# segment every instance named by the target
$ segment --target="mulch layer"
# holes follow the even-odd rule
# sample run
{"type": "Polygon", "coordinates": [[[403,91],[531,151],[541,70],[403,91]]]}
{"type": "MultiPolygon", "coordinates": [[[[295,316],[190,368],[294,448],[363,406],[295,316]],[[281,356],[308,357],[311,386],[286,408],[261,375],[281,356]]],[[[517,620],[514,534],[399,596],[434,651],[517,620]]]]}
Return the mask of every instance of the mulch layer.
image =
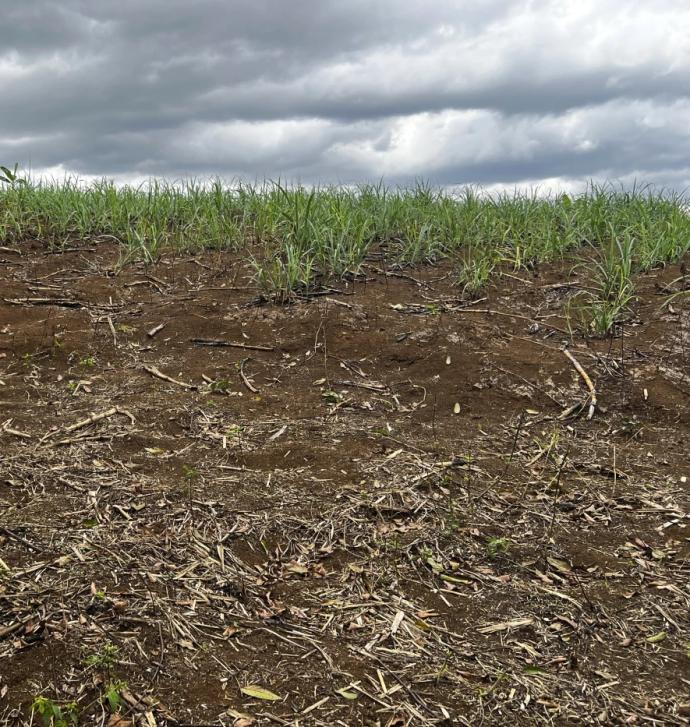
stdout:
{"type": "Polygon", "coordinates": [[[479,300],[462,300],[448,265],[394,270],[372,256],[360,276],[279,306],[259,295],[242,258],[226,252],[164,257],[154,265],[120,265],[116,246],[77,243],[58,254],[28,243],[0,251],[0,724],[29,725],[34,700],[42,695],[85,723],[112,727],[206,725],[611,725],[690,725],[690,299],[680,297],[663,307],[680,267],[673,266],[638,278],[635,309],[609,338],[594,340],[570,333],[564,312],[586,283],[566,264],[501,275],[479,300]],[[587,378],[597,393],[592,418],[587,378]]]}

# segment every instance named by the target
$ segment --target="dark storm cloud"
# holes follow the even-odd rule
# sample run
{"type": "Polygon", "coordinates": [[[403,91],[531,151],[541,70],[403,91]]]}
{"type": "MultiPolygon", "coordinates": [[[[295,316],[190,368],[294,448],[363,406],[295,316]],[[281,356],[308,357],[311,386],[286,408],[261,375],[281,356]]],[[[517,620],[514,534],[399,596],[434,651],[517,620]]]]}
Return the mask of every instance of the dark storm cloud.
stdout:
{"type": "Polygon", "coordinates": [[[30,163],[34,169],[58,168],[81,174],[129,176],[203,174],[257,178],[277,176],[343,182],[384,176],[394,182],[422,176],[441,183],[514,183],[527,180],[641,176],[677,186],[689,182],[690,134],[685,120],[690,109],[690,8],[683,2],[660,0],[652,6],[618,0],[545,0],[541,2],[496,0],[437,1],[239,0],[84,0],[0,2],[0,161],[30,163]]]}

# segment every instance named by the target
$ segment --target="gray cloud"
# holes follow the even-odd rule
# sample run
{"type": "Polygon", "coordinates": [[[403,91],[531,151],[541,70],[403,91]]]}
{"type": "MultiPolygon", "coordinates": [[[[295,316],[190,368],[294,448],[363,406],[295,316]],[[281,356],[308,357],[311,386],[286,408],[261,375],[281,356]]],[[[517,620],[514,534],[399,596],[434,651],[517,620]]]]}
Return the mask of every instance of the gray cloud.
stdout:
{"type": "Polygon", "coordinates": [[[421,176],[442,184],[482,183],[487,185],[590,178],[639,178],[677,187],[690,183],[690,91],[690,6],[677,0],[643,4],[629,0],[464,0],[407,1],[267,0],[99,0],[35,0],[0,8],[0,161],[89,175],[148,176],[212,175],[350,182],[384,177],[395,183],[421,176]]]}

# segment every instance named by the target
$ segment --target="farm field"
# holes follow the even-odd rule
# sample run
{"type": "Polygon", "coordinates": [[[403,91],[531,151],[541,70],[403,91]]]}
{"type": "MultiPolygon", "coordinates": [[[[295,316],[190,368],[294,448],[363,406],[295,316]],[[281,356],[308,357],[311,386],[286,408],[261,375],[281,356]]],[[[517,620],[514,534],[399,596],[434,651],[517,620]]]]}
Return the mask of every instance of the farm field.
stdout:
{"type": "Polygon", "coordinates": [[[409,192],[260,189],[117,190],[105,184],[86,189],[8,183],[0,193],[0,722],[10,725],[341,725],[690,724],[690,370],[689,221],[682,200],[596,189],[581,198],[449,198],[422,187],[409,192]]]}

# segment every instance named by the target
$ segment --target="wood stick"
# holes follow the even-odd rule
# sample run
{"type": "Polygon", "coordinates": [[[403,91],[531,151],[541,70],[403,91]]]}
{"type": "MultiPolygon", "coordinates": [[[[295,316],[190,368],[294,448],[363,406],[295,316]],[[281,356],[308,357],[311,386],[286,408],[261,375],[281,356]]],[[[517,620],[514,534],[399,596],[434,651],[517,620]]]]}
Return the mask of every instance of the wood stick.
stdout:
{"type": "Polygon", "coordinates": [[[234,342],[221,339],[209,339],[193,338],[189,341],[199,346],[220,347],[229,347],[250,350],[269,351],[273,351],[275,347],[247,344],[239,342],[234,342]]]}
{"type": "Polygon", "coordinates": [[[243,382],[248,389],[253,393],[259,393],[259,390],[253,386],[244,373],[243,369],[245,364],[248,359],[243,359],[240,365],[239,372],[243,382]]]}
{"type": "Polygon", "coordinates": [[[28,548],[37,552],[42,552],[40,548],[12,531],[4,527],[0,527],[0,533],[6,536],[19,542],[24,545],[28,548]]]}
{"type": "Polygon", "coordinates": [[[571,362],[584,381],[590,393],[590,401],[587,419],[590,420],[593,418],[594,412],[597,405],[597,397],[596,390],[589,376],[574,356],[570,352],[568,349],[564,349],[564,353],[571,362]]]}
{"type": "MultiPolygon", "coordinates": [[[[113,407],[100,413],[95,413],[84,419],[62,430],[62,433],[67,434],[117,414],[120,414],[128,417],[133,424],[135,421],[135,417],[128,411],[117,407],[113,407]]],[[[51,435],[56,433],[51,433],[51,435]]]]}
{"type": "Polygon", "coordinates": [[[147,335],[150,339],[151,338],[155,337],[166,325],[165,321],[155,326],[148,331],[147,330],[147,335]]]}
{"type": "Polygon", "coordinates": [[[116,331],[114,326],[113,321],[111,316],[107,316],[107,321],[113,337],[113,344],[116,348],[118,344],[117,342],[117,338],[116,331]]]}
{"type": "Polygon", "coordinates": [[[0,639],[4,638],[4,637],[13,633],[26,625],[26,624],[29,619],[17,622],[16,623],[6,627],[0,628],[0,639]]]}
{"type": "Polygon", "coordinates": [[[188,389],[195,390],[198,388],[196,385],[180,381],[168,376],[160,371],[159,369],[153,366],[143,365],[144,370],[153,376],[160,379],[188,389]]]}
{"type": "Polygon", "coordinates": [[[6,422],[0,427],[0,431],[5,432],[14,436],[24,439],[30,439],[33,437],[31,435],[25,432],[15,429],[10,426],[12,419],[11,419],[6,422]]]}
{"type": "Polygon", "coordinates": [[[26,298],[5,298],[4,301],[15,305],[52,305],[60,307],[79,308],[85,307],[81,302],[73,299],[28,297],[26,298]]]}

